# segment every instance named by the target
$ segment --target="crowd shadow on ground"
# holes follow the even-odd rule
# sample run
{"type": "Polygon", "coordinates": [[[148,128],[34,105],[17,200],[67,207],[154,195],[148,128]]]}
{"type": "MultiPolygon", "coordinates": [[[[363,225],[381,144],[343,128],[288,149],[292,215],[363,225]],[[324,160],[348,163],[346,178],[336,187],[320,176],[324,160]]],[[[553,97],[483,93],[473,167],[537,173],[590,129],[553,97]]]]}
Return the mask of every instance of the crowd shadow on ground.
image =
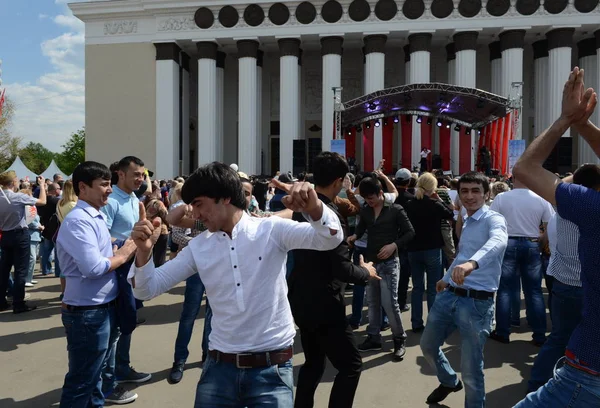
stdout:
{"type": "Polygon", "coordinates": [[[36,396],[32,398],[21,401],[16,401],[11,398],[6,398],[0,399],[0,407],[5,408],[37,408],[58,407],[60,400],[61,392],[60,388],[36,396]]]}

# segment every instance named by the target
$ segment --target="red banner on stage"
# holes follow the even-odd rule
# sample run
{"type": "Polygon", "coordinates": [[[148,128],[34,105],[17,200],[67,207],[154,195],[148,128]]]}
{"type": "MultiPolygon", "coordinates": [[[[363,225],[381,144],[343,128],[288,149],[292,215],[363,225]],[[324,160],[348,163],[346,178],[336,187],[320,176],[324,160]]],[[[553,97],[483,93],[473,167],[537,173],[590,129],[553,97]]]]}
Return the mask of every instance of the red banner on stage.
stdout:
{"type": "Polygon", "coordinates": [[[391,174],[393,170],[393,143],[394,129],[394,125],[393,121],[389,120],[383,125],[382,134],[382,144],[383,154],[382,156],[385,161],[384,164],[384,172],[387,174],[391,174]]]}
{"type": "Polygon", "coordinates": [[[345,150],[346,160],[349,160],[351,158],[355,158],[356,154],[356,128],[352,126],[350,133],[347,132],[345,136],[346,143],[345,150]]]}
{"type": "Polygon", "coordinates": [[[409,116],[402,116],[400,121],[401,123],[401,144],[402,148],[401,161],[401,166],[410,170],[412,170],[412,116],[408,115],[409,116]]]}
{"type": "Polygon", "coordinates": [[[508,170],[508,156],[509,142],[512,138],[513,129],[512,122],[512,114],[510,113],[505,117],[504,128],[503,140],[502,147],[502,174],[507,174],[508,170]]]}
{"type": "Polygon", "coordinates": [[[472,151],[471,140],[472,138],[471,133],[466,133],[463,129],[459,134],[459,173],[463,174],[471,170],[471,159],[472,151]]]}
{"type": "Polygon", "coordinates": [[[363,133],[363,165],[362,167],[364,171],[374,171],[374,144],[373,146],[374,138],[374,127],[370,125],[370,129],[365,126],[364,125],[362,135],[363,133]]]}
{"type": "Polygon", "coordinates": [[[442,170],[450,170],[450,161],[451,139],[451,129],[444,126],[439,129],[439,150],[442,163],[442,170]]]}
{"type": "Polygon", "coordinates": [[[491,146],[492,167],[497,169],[499,167],[500,159],[500,155],[499,142],[501,137],[502,131],[502,127],[503,119],[497,119],[493,124],[493,130],[491,144],[490,148],[491,146]]]}

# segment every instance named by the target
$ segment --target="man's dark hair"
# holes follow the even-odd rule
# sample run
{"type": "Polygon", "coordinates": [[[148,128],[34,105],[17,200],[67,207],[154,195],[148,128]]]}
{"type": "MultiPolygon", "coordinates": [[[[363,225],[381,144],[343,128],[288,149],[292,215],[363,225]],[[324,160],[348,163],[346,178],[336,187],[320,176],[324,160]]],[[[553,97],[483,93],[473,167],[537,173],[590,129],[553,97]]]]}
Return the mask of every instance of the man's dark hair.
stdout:
{"type": "Polygon", "coordinates": [[[573,175],[573,183],[589,188],[598,190],[600,187],[600,166],[595,164],[584,164],[575,171],[573,175]]]}
{"type": "Polygon", "coordinates": [[[359,188],[360,194],[363,198],[367,198],[373,195],[378,195],[383,191],[381,182],[376,178],[368,177],[364,177],[360,183],[359,188]]]}
{"type": "Polygon", "coordinates": [[[328,187],[338,179],[343,179],[349,171],[349,167],[344,157],[338,153],[326,151],[316,156],[313,162],[313,172],[314,184],[319,187],[328,187]]]}
{"type": "Polygon", "coordinates": [[[411,188],[415,188],[417,184],[418,179],[414,177],[411,177],[409,180],[408,186],[409,190],[411,188]]]}
{"type": "Polygon", "coordinates": [[[133,163],[138,166],[142,167],[144,166],[144,162],[140,159],[134,156],[126,156],[119,161],[117,170],[125,172],[129,167],[131,163],[133,163]]]}
{"type": "Polygon", "coordinates": [[[58,173],[57,173],[53,175],[53,181],[55,181],[62,175],[58,173]]]}
{"type": "Polygon", "coordinates": [[[244,177],[240,177],[240,180],[242,184],[244,183],[248,183],[252,184],[252,182],[248,179],[244,177]]]}
{"type": "Polygon", "coordinates": [[[80,193],[79,183],[82,182],[91,187],[94,180],[111,180],[111,174],[108,168],[103,164],[92,161],[87,161],[78,165],[73,171],[72,180],[75,193],[78,197],[80,193]]]}
{"type": "Polygon", "coordinates": [[[397,179],[394,179],[394,182],[395,186],[404,188],[408,188],[412,179],[412,177],[404,180],[397,179]]]}
{"type": "Polygon", "coordinates": [[[189,204],[195,199],[199,197],[206,197],[214,199],[217,201],[229,198],[232,205],[242,210],[246,209],[246,203],[240,178],[237,172],[228,165],[218,162],[213,162],[199,168],[187,179],[182,188],[182,198],[185,203],[189,204]]]}
{"type": "Polygon", "coordinates": [[[458,189],[460,192],[461,184],[466,183],[480,184],[483,188],[485,194],[489,193],[490,189],[489,181],[488,177],[482,173],[473,171],[472,172],[468,172],[462,175],[458,181],[458,189]]]}

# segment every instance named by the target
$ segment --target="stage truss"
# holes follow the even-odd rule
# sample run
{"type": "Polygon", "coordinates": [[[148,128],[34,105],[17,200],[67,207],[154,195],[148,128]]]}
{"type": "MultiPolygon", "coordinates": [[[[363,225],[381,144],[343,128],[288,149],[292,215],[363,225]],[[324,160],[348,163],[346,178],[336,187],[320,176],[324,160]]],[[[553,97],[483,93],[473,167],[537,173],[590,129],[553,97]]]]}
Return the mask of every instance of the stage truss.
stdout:
{"type": "Polygon", "coordinates": [[[336,99],[335,110],[335,124],[336,138],[340,137],[341,130],[350,128],[369,121],[390,117],[404,115],[414,115],[433,118],[475,130],[480,129],[498,119],[505,117],[510,110],[520,108],[518,101],[505,98],[482,90],[440,83],[425,83],[419,84],[404,85],[377,91],[343,103],[338,103],[341,99],[341,88],[335,94],[336,99]]]}

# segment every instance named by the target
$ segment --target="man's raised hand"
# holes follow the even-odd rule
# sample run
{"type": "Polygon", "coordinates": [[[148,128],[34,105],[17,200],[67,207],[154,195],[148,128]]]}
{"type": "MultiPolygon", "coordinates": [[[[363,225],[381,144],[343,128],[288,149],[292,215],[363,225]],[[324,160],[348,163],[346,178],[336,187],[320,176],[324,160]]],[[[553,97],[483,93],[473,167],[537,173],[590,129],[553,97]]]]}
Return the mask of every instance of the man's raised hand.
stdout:
{"type": "Polygon", "coordinates": [[[139,206],[139,221],[134,226],[131,236],[132,239],[139,251],[150,252],[160,236],[162,220],[157,216],[151,223],[146,217],[146,211],[144,205],[140,201],[139,206]]]}
{"type": "Polygon", "coordinates": [[[295,212],[311,213],[319,209],[322,204],[318,197],[316,192],[311,184],[307,182],[298,182],[291,184],[286,184],[279,181],[273,178],[272,183],[274,187],[285,192],[287,195],[281,199],[285,207],[295,212]]]}
{"type": "Polygon", "coordinates": [[[595,109],[597,102],[597,95],[591,87],[585,90],[584,83],[584,70],[575,67],[564,86],[562,102],[562,116],[568,120],[572,124],[585,124],[595,109]]]}

